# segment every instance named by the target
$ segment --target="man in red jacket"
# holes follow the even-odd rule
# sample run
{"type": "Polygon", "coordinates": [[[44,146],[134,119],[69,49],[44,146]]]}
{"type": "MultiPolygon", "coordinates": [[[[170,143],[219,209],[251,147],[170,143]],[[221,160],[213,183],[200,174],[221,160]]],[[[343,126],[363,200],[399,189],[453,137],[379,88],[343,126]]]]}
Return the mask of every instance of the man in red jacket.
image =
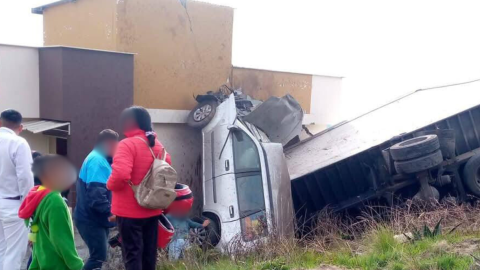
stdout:
{"type": "MultiPolygon", "coordinates": [[[[107,188],[112,191],[112,204],[111,211],[116,217],[119,231],[122,241],[122,251],[126,270],[155,270],[157,250],[158,217],[162,212],[161,208],[155,210],[144,208],[137,203],[132,189],[129,184],[129,180],[135,185],[139,185],[149,170],[154,160],[150,148],[156,157],[165,151],[161,143],[156,139],[156,135],[152,128],[150,115],[144,107],[133,106],[123,111],[121,118],[124,133],[127,138],[119,143],[113,160],[112,173],[107,182],[107,188]]],[[[171,164],[170,155],[167,154],[166,161],[171,164]]]]}

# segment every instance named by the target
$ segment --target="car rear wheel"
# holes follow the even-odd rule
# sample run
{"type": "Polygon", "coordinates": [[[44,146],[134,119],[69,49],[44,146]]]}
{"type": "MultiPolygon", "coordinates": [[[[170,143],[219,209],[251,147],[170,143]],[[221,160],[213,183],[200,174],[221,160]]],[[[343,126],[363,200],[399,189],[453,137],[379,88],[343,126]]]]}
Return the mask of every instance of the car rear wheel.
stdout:
{"type": "Polygon", "coordinates": [[[473,195],[480,197],[480,154],[478,154],[470,158],[470,159],[466,164],[463,171],[463,181],[464,183],[473,195]]]}
{"type": "Polygon", "coordinates": [[[204,216],[201,218],[195,218],[192,220],[198,223],[202,223],[206,220],[210,220],[210,225],[205,228],[200,228],[193,230],[193,237],[192,242],[204,248],[210,248],[214,247],[219,243],[220,239],[220,230],[219,225],[216,220],[204,216]]]}
{"type": "Polygon", "coordinates": [[[217,101],[213,100],[208,100],[200,103],[191,111],[189,115],[187,120],[187,124],[192,127],[200,129],[206,126],[213,118],[216,112],[216,109],[218,105],[217,101]]]}

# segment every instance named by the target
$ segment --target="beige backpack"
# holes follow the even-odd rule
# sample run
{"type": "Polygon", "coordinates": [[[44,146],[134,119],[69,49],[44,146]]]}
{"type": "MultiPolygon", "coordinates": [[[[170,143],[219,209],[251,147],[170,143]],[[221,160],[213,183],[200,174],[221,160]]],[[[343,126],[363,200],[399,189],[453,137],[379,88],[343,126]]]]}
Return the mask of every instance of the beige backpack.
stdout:
{"type": "Polygon", "coordinates": [[[176,199],[176,193],[174,189],[177,182],[177,172],[165,161],[167,152],[164,148],[162,157],[160,160],[154,153],[152,149],[144,138],[136,137],[146,143],[154,159],[151,167],[139,185],[134,185],[130,180],[129,183],[134,192],[135,197],[140,206],[150,209],[165,209],[176,199]]]}

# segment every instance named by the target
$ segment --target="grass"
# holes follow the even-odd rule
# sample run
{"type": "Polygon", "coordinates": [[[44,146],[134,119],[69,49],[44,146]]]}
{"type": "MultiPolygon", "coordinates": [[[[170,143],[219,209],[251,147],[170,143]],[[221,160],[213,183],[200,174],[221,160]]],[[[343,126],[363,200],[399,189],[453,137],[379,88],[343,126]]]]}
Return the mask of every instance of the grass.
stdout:
{"type": "Polygon", "coordinates": [[[295,253],[269,260],[261,260],[252,255],[236,259],[223,255],[212,260],[202,258],[193,263],[192,257],[178,262],[170,262],[163,260],[158,270],[191,269],[220,270],[241,270],[245,269],[276,270],[311,269],[315,268],[322,264],[339,266],[349,269],[356,269],[375,270],[380,269],[403,270],[470,270],[474,264],[474,258],[465,254],[457,254],[451,250],[444,250],[445,242],[450,246],[472,237],[461,233],[448,236],[440,236],[434,239],[425,239],[415,242],[399,243],[394,238],[394,232],[387,228],[383,227],[369,233],[361,242],[365,245],[362,254],[350,249],[346,243],[333,249],[326,253],[316,252],[306,247],[299,246],[295,253]]]}
{"type": "Polygon", "coordinates": [[[374,270],[378,269],[407,270],[413,269],[424,270],[436,269],[441,270],[469,270],[475,262],[471,256],[464,254],[457,254],[452,250],[444,250],[445,247],[451,247],[454,242],[459,243],[464,236],[463,235],[449,236],[440,236],[434,239],[425,239],[415,242],[399,243],[394,238],[394,233],[388,229],[382,228],[377,231],[373,232],[371,237],[366,239],[368,247],[365,253],[357,254],[349,250],[334,251],[325,257],[327,263],[346,267],[352,269],[357,269],[374,270]]]}
{"type": "Polygon", "coordinates": [[[242,258],[233,259],[229,256],[223,255],[212,260],[202,258],[196,260],[190,257],[187,259],[181,260],[177,262],[171,262],[166,259],[160,259],[158,270],[175,270],[179,269],[188,270],[198,269],[211,270],[243,270],[247,269],[270,270],[280,270],[303,269],[311,269],[317,267],[322,262],[319,254],[312,252],[302,252],[298,249],[297,254],[290,254],[287,256],[281,256],[267,260],[261,260],[252,255],[250,256],[242,256],[242,258]]]}
{"type": "Polygon", "coordinates": [[[185,253],[184,259],[177,262],[168,261],[164,252],[159,255],[158,270],[182,269],[187,270],[249,270],[253,269],[264,270],[285,270],[316,269],[323,264],[336,266],[347,269],[356,269],[375,270],[379,269],[396,270],[461,270],[480,269],[475,267],[480,261],[473,258],[480,258],[480,209],[469,205],[438,204],[440,205],[418,207],[410,205],[392,208],[372,208],[356,216],[339,216],[325,210],[317,216],[317,221],[311,233],[299,239],[293,238],[282,238],[272,235],[265,241],[247,249],[234,243],[224,255],[215,250],[204,252],[197,248],[192,248],[185,253]],[[420,240],[401,243],[394,236],[409,232],[414,228],[420,228],[426,224],[432,229],[441,218],[443,234],[433,237],[425,237],[420,240]],[[448,232],[459,224],[462,224],[452,233],[448,232]]]}

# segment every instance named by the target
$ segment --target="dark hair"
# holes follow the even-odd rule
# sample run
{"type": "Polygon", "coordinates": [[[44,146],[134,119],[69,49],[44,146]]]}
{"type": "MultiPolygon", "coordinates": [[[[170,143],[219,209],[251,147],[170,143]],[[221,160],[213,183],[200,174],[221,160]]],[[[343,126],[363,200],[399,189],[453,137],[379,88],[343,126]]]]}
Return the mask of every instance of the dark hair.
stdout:
{"type": "MultiPolygon", "coordinates": [[[[153,131],[150,115],[146,109],[140,106],[133,106],[128,108],[123,111],[121,117],[123,123],[126,119],[133,119],[136,123],[138,127],[142,130],[146,132],[150,132],[153,131]]],[[[155,136],[152,134],[148,134],[147,138],[149,142],[149,146],[151,147],[155,146],[155,136]]]]}
{"type": "Polygon", "coordinates": [[[43,155],[39,152],[37,151],[32,151],[32,159],[35,159],[41,156],[43,155]]]}
{"type": "Polygon", "coordinates": [[[4,110],[0,115],[0,119],[2,120],[2,123],[6,125],[11,127],[20,125],[21,124],[23,119],[21,114],[17,111],[12,109],[6,109],[8,110],[4,110]]]}
{"type": "Polygon", "coordinates": [[[102,130],[97,137],[96,145],[98,145],[106,141],[112,140],[117,141],[118,141],[119,137],[119,134],[113,130],[109,129],[104,129],[106,130],[102,130]]]}
{"type": "MultiPolygon", "coordinates": [[[[32,158],[33,160],[37,159],[37,158],[42,156],[42,154],[40,152],[34,151],[32,153],[32,158]]],[[[42,184],[40,180],[37,176],[34,176],[34,185],[40,185],[42,184]]]]}
{"type": "Polygon", "coordinates": [[[65,164],[71,165],[73,168],[73,164],[66,158],[62,156],[53,154],[50,154],[46,155],[39,156],[33,160],[32,171],[35,177],[37,177],[40,181],[44,174],[48,169],[49,165],[50,165],[56,162],[62,162],[65,164]]]}

